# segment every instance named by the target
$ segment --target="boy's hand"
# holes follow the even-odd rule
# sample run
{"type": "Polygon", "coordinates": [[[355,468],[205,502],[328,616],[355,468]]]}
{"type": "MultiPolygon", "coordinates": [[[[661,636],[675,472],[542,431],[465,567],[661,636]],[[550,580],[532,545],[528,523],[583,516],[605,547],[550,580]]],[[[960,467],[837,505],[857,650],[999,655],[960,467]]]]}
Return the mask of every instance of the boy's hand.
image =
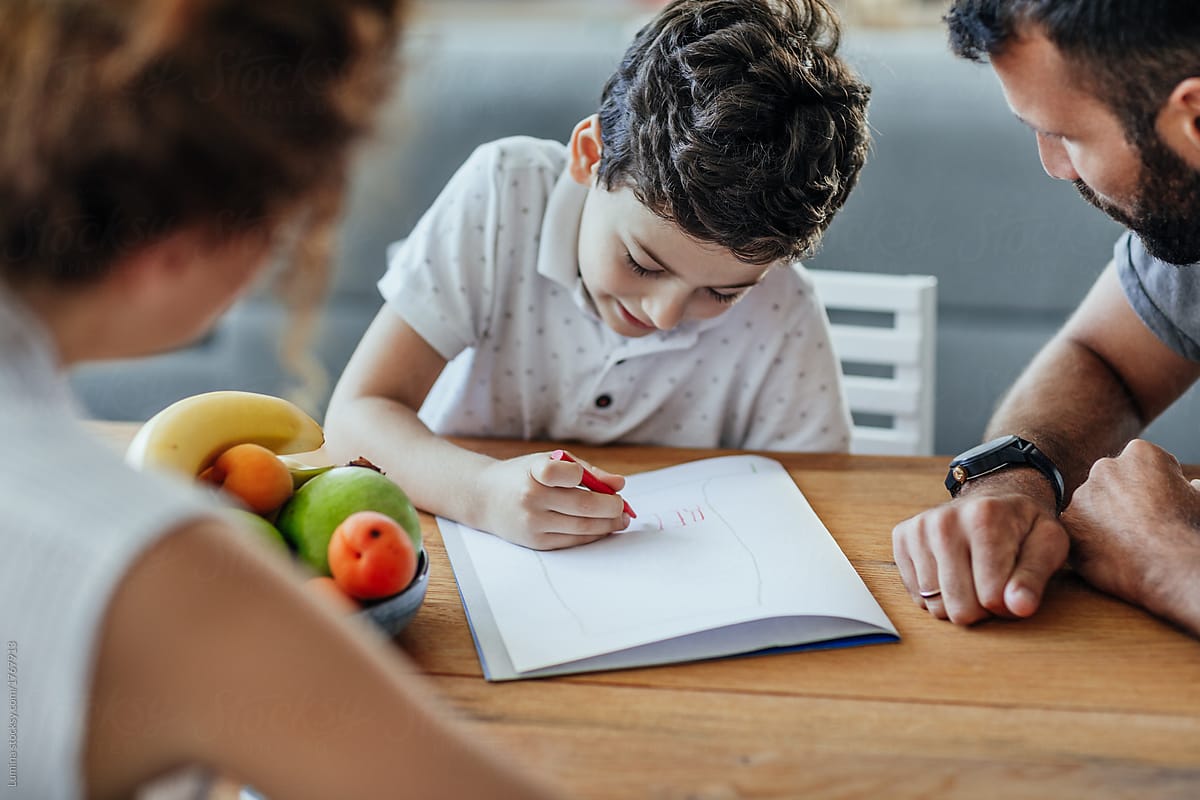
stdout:
{"type": "Polygon", "coordinates": [[[549,453],[537,453],[496,463],[485,470],[481,480],[485,493],[484,528],[503,538],[531,549],[544,550],[560,549],[590,543],[628,526],[631,519],[624,513],[622,497],[581,489],[580,484],[585,468],[616,491],[624,488],[625,479],[580,461],[573,462],[552,460],[549,453]]]}

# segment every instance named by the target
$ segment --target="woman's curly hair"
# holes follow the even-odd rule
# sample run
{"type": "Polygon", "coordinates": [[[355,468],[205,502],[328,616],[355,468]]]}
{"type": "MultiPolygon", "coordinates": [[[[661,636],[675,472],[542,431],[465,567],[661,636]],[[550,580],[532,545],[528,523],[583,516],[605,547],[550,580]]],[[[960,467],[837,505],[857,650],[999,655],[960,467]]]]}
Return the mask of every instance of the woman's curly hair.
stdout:
{"type": "Polygon", "coordinates": [[[603,187],[629,186],[644,205],[698,240],[718,244],[748,263],[763,264],[809,255],[856,183],[870,143],[866,115],[870,90],[837,55],[840,37],[837,15],[824,0],[677,0],[640,31],[604,89],[599,114],[603,150],[598,176],[603,187]]]}
{"type": "MultiPolygon", "coordinates": [[[[397,0],[5,0],[0,6],[0,28],[5,42],[0,51],[0,277],[10,282],[83,283],[102,276],[120,256],[176,229],[193,226],[225,235],[268,226],[309,199],[334,196],[343,181],[349,144],[363,131],[390,81],[391,54],[399,26],[397,0]]],[[[319,198],[308,216],[333,206],[319,198]]]]}

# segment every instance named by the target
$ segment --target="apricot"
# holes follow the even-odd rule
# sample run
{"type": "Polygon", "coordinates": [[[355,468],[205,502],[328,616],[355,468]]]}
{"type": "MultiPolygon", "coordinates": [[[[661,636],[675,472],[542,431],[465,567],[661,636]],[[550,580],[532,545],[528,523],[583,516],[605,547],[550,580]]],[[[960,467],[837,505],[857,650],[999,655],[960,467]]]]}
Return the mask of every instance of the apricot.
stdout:
{"type": "Polygon", "coordinates": [[[267,514],[277,509],[290,498],[293,492],[293,481],[289,468],[270,450],[254,443],[242,443],[229,448],[219,455],[212,465],[198,476],[199,480],[212,484],[233,495],[252,511],[259,514],[267,514]]]}
{"type": "Polygon", "coordinates": [[[279,511],[276,525],[295,550],[299,559],[312,568],[316,574],[329,575],[328,550],[333,531],[352,513],[367,510],[383,513],[400,523],[406,530],[415,551],[419,553],[422,547],[422,537],[418,513],[406,494],[394,481],[372,468],[348,465],[334,468],[305,482],[279,511]]]}
{"type": "Polygon", "coordinates": [[[352,597],[361,600],[370,600],[391,596],[401,591],[411,583],[416,574],[418,559],[416,550],[404,527],[392,517],[376,511],[365,510],[351,514],[336,527],[329,542],[327,555],[333,578],[339,587],[352,597]]]}
{"type": "Polygon", "coordinates": [[[332,603],[336,610],[347,614],[356,613],[362,609],[359,603],[338,586],[334,579],[328,576],[317,576],[309,579],[304,583],[313,595],[321,598],[325,601],[332,603]]]}

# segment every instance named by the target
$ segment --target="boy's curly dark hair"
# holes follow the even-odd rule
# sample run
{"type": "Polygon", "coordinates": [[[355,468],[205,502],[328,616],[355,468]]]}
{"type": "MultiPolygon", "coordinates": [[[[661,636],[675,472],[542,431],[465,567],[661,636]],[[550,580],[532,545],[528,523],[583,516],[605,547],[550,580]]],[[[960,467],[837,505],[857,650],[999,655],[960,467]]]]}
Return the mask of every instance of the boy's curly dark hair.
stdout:
{"type": "Polygon", "coordinates": [[[724,247],[747,263],[766,264],[783,259],[795,260],[810,253],[857,181],[870,143],[866,117],[869,89],[836,54],[841,36],[837,16],[825,0],[676,0],[640,31],[604,88],[599,115],[603,151],[598,173],[602,187],[629,186],[644,205],[697,239],[724,247]]]}

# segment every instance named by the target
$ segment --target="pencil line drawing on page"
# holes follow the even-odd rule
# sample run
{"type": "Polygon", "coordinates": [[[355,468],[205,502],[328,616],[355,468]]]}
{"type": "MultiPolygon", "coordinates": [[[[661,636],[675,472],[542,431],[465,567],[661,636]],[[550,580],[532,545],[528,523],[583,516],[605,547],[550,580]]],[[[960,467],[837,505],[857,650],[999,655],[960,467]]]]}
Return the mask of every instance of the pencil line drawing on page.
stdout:
{"type": "Polygon", "coordinates": [[[723,497],[710,495],[710,487],[722,488],[721,480],[704,480],[698,487],[694,482],[637,494],[638,519],[622,532],[578,548],[537,553],[541,573],[551,592],[587,637],[627,627],[631,618],[651,624],[691,618],[711,612],[727,612],[732,608],[757,608],[763,604],[763,578],[756,555],[722,513],[723,497]]]}

